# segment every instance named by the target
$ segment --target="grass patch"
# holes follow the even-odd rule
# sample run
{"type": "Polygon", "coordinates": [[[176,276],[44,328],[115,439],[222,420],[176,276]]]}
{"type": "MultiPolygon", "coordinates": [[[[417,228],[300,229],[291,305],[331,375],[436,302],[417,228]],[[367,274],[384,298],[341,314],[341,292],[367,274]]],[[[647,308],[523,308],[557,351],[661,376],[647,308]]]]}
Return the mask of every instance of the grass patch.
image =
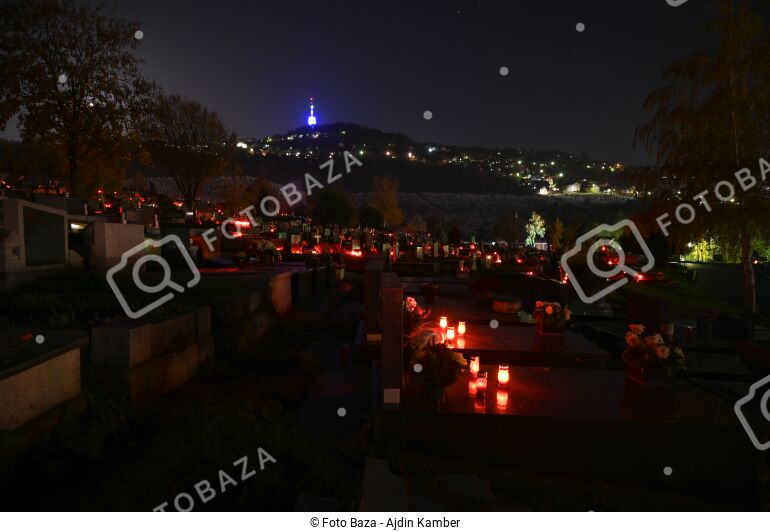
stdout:
{"type": "Polygon", "coordinates": [[[683,272],[681,268],[668,266],[662,269],[667,280],[663,282],[655,282],[643,283],[630,282],[626,286],[610,295],[610,299],[613,304],[627,308],[627,293],[634,293],[662,299],[668,302],[673,314],[682,318],[694,319],[705,310],[717,310],[721,315],[741,316],[742,310],[714,297],[695,283],[687,272],[683,272]]]}

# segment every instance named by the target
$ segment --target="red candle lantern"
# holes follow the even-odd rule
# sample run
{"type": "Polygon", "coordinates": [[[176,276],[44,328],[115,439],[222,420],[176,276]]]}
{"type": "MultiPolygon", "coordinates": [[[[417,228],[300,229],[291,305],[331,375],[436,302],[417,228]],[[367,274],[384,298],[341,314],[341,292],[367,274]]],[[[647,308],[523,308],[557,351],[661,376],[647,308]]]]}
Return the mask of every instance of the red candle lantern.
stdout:
{"type": "Polygon", "coordinates": [[[478,375],[476,379],[477,395],[484,395],[486,391],[487,387],[487,378],[488,374],[487,371],[479,371],[478,375]]]}
{"type": "Polygon", "coordinates": [[[454,341],[456,336],[455,329],[455,327],[447,327],[446,332],[446,337],[447,343],[451,345],[454,341]]]}
{"type": "Polygon", "coordinates": [[[499,365],[497,376],[498,384],[499,388],[503,388],[503,389],[507,388],[510,378],[510,373],[508,365],[499,365]]]}
{"type": "Polygon", "coordinates": [[[501,409],[506,408],[508,403],[508,391],[503,389],[498,389],[496,395],[496,400],[497,406],[501,409]]]}
{"type": "Polygon", "coordinates": [[[472,377],[476,378],[479,372],[480,368],[480,361],[478,356],[475,356],[470,358],[469,370],[472,377]]]}
{"type": "Polygon", "coordinates": [[[468,381],[468,390],[469,396],[474,397],[477,395],[477,387],[476,380],[477,379],[473,378],[468,381]]]}
{"type": "Polygon", "coordinates": [[[460,337],[462,337],[466,332],[466,324],[463,320],[458,323],[457,332],[460,337]]]}
{"type": "Polygon", "coordinates": [[[446,315],[439,318],[439,324],[442,330],[447,328],[448,322],[446,315]]]}

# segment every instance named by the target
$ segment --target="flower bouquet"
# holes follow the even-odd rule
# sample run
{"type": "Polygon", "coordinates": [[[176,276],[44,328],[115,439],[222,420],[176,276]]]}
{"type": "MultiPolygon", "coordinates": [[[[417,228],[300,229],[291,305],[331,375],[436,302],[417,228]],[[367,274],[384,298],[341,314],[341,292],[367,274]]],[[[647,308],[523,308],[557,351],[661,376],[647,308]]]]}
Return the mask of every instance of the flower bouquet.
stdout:
{"type": "Polygon", "coordinates": [[[645,335],[645,326],[640,324],[631,324],[625,338],[627,347],[622,356],[628,377],[637,382],[650,385],[671,385],[677,371],[684,368],[684,354],[681,348],[672,343],[667,343],[660,334],[645,335]]]}
{"type": "Polygon", "coordinates": [[[570,312],[567,306],[562,307],[561,303],[551,302],[537,301],[533,316],[535,320],[536,330],[538,334],[546,336],[564,336],[566,322],[570,319],[570,312]]]}
{"type": "Polygon", "coordinates": [[[430,309],[424,309],[418,305],[416,300],[412,297],[408,297],[404,300],[403,307],[403,327],[404,347],[407,353],[410,354],[420,347],[419,335],[424,328],[430,317],[430,309]]]}
{"type": "Polygon", "coordinates": [[[443,344],[430,343],[421,347],[414,352],[411,363],[414,378],[421,386],[424,392],[433,400],[440,401],[443,397],[446,388],[454,383],[460,376],[467,363],[462,353],[452,351],[443,344]]]}
{"type": "Polygon", "coordinates": [[[407,336],[412,336],[420,326],[429,320],[431,312],[430,309],[425,309],[419,306],[416,300],[412,297],[408,297],[404,300],[403,307],[403,320],[404,334],[407,336]]]}

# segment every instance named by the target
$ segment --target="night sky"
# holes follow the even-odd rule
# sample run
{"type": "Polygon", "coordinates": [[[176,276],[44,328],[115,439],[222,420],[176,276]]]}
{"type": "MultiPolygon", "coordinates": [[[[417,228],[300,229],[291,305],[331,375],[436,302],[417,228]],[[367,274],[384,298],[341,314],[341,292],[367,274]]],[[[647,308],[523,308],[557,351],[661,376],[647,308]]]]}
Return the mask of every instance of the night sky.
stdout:
{"type": "Polygon", "coordinates": [[[663,0],[358,1],[201,1],[133,0],[115,4],[119,16],[141,22],[144,38],[139,52],[146,62],[146,74],[166,88],[191,97],[218,111],[227,125],[244,137],[282,133],[304,124],[308,96],[315,96],[320,122],[349,121],[389,131],[399,131],[422,141],[491,147],[554,148],[633,163],[647,161],[646,153],[633,149],[633,132],[643,115],[638,111],[646,94],[660,83],[660,70],[672,60],[709,46],[712,37],[705,29],[709,0],[691,0],[676,9],[663,0]],[[505,78],[498,73],[503,65],[510,70],[505,78]],[[422,118],[426,110],[432,111],[432,120],[422,118]],[[575,30],[578,23],[586,25],[583,33],[575,30]]]}

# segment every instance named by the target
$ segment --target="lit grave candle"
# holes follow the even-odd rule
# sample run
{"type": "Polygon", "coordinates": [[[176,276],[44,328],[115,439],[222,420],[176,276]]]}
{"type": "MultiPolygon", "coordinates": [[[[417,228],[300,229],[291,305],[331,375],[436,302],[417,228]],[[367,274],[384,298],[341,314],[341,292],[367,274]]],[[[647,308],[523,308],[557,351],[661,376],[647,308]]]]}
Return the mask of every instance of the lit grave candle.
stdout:
{"type": "Polygon", "coordinates": [[[506,390],[498,389],[496,395],[496,402],[498,407],[502,409],[506,408],[508,403],[508,391],[506,390]]]}
{"type": "Polygon", "coordinates": [[[477,387],[476,380],[477,379],[473,378],[469,380],[468,385],[468,390],[469,396],[474,397],[477,395],[477,387]]]}
{"type": "Polygon", "coordinates": [[[446,337],[447,343],[451,345],[454,341],[456,336],[455,327],[447,327],[446,332],[446,337]]]}
{"type": "Polygon", "coordinates": [[[466,324],[463,320],[458,323],[457,332],[460,337],[462,337],[466,332],[466,324]]]}
{"type": "Polygon", "coordinates": [[[509,366],[505,365],[499,365],[497,377],[498,383],[499,388],[503,388],[503,389],[507,388],[510,378],[509,366]]]}
{"type": "Polygon", "coordinates": [[[440,316],[439,324],[442,330],[446,329],[448,324],[448,321],[446,316],[442,316],[441,318],[440,316]]]}
{"type": "Polygon", "coordinates": [[[488,375],[487,371],[479,371],[478,376],[476,379],[477,395],[484,395],[486,391],[487,387],[487,375],[488,375]]]}
{"type": "Polygon", "coordinates": [[[476,378],[478,374],[480,367],[480,363],[479,358],[480,357],[476,356],[470,358],[469,370],[472,377],[476,378]]]}

